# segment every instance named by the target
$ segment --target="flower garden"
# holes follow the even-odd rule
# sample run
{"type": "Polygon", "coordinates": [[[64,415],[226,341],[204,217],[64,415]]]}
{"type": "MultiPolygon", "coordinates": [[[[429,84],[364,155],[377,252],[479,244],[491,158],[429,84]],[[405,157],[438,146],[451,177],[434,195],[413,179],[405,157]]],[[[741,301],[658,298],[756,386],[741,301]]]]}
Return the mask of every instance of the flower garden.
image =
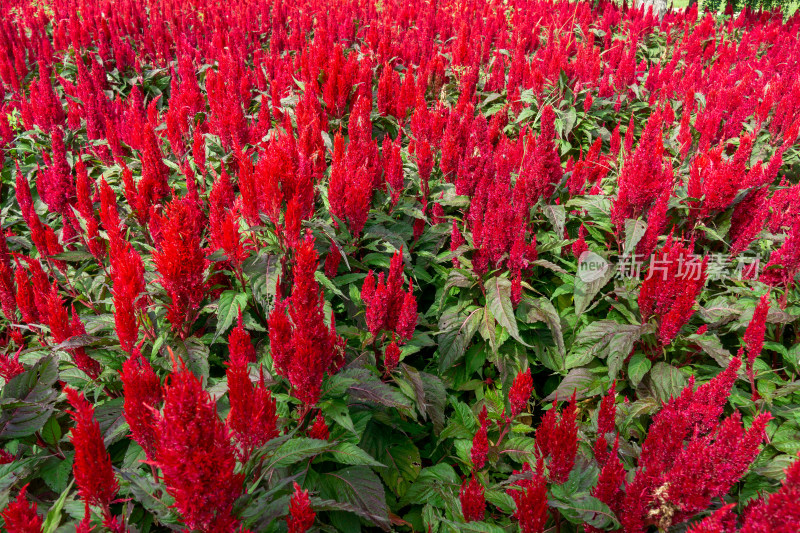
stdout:
{"type": "Polygon", "coordinates": [[[0,8],[0,523],[9,533],[120,532],[583,532],[798,533],[800,526],[800,115],[800,16],[747,8],[708,14],[694,6],[663,15],[609,1],[469,0],[227,0],[8,0],[0,8]]]}

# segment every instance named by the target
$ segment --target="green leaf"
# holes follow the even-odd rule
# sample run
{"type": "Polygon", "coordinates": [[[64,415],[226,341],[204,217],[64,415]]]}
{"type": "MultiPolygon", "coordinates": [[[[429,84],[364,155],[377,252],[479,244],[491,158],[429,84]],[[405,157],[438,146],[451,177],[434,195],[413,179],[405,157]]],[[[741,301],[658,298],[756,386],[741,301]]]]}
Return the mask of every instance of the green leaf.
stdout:
{"type": "Polygon", "coordinates": [[[623,257],[630,257],[635,251],[637,245],[646,232],[647,224],[643,221],[639,219],[627,219],[625,222],[625,241],[623,251],[623,257]]]}
{"type": "Polygon", "coordinates": [[[556,498],[549,499],[549,505],[559,510],[564,517],[572,523],[577,524],[585,523],[600,529],[605,529],[609,527],[618,528],[619,524],[613,512],[602,501],[586,493],[570,494],[569,497],[564,499],[556,498]]]}
{"type": "Polygon", "coordinates": [[[353,512],[359,516],[370,521],[377,526],[386,531],[391,530],[391,523],[383,485],[377,475],[369,468],[362,466],[352,466],[337,471],[319,474],[318,482],[321,496],[326,499],[337,501],[351,506],[353,512]]]}
{"type": "Polygon", "coordinates": [[[349,442],[340,442],[326,454],[331,456],[332,460],[341,464],[352,465],[359,465],[377,467],[385,467],[385,465],[377,461],[366,452],[354,444],[349,442]]]}
{"type": "Polygon", "coordinates": [[[506,329],[510,336],[525,346],[530,346],[521,339],[511,300],[511,283],[508,279],[499,277],[492,277],[486,284],[486,295],[487,309],[502,327],[506,329]]]}
{"type": "Polygon", "coordinates": [[[4,440],[31,436],[42,428],[54,412],[54,404],[58,395],[53,386],[58,376],[57,360],[55,356],[50,355],[42,358],[30,369],[14,377],[7,382],[0,393],[0,437],[4,440]]]}
{"type": "Polygon", "coordinates": [[[74,478],[62,493],[58,499],[50,509],[46,516],[42,526],[42,533],[54,533],[58,527],[61,521],[61,517],[63,508],[70,490],[74,482],[74,478]]]}
{"type": "Polygon", "coordinates": [[[634,353],[628,364],[628,377],[632,386],[636,387],[651,368],[652,363],[647,357],[640,353],[634,353]]]}
{"type": "Polygon", "coordinates": [[[298,437],[287,441],[277,448],[270,459],[269,466],[273,468],[288,466],[315,456],[330,450],[334,447],[334,444],[322,440],[303,437],[298,437]]]}
{"type": "Polygon", "coordinates": [[[218,301],[217,324],[214,341],[221,335],[225,333],[238,317],[239,311],[245,309],[247,305],[248,297],[246,293],[228,290],[222,293],[218,301]]]}
{"type": "Polygon", "coordinates": [[[467,347],[480,326],[484,312],[484,308],[473,308],[464,314],[457,312],[447,312],[443,314],[439,321],[438,349],[439,353],[439,371],[444,372],[451,368],[462,359],[467,347]]]}
{"type": "Polygon", "coordinates": [[[62,434],[61,429],[56,417],[52,416],[44,425],[40,432],[42,439],[47,443],[56,446],[60,441],[62,434]]]}

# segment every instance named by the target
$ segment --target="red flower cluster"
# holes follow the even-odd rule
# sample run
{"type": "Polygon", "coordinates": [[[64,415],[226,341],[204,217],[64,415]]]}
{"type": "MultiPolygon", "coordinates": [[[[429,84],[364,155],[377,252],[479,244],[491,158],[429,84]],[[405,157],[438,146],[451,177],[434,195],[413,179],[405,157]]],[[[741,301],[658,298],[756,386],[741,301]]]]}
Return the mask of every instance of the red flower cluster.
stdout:
{"type": "Polygon", "coordinates": [[[119,487],[113,471],[110,457],[106,449],[99,425],[94,416],[94,408],[85,398],[83,394],[67,386],[65,390],[69,402],[73,410],[69,412],[75,423],[70,435],[71,441],[75,449],[75,456],[73,466],[73,472],[80,496],[86,506],[86,517],[89,518],[89,505],[95,505],[101,507],[105,518],[110,518],[110,505],[116,497],[119,487]]]}
{"type": "Polygon", "coordinates": [[[410,339],[413,335],[417,320],[417,303],[413,293],[413,285],[410,279],[407,293],[402,290],[403,280],[403,256],[401,250],[394,253],[391,260],[389,274],[384,279],[384,273],[380,273],[376,281],[373,271],[369,271],[361,290],[361,297],[366,305],[366,317],[367,325],[372,335],[376,337],[380,331],[395,333],[404,339],[410,339]]]}
{"type": "Polygon", "coordinates": [[[513,517],[518,521],[521,533],[543,533],[548,516],[547,487],[545,477],[541,474],[544,467],[540,457],[536,471],[532,471],[529,463],[525,463],[521,471],[514,471],[514,475],[521,477],[512,483],[514,488],[509,488],[506,492],[513,498],[516,508],[513,517]]]}
{"type": "Polygon", "coordinates": [[[181,513],[187,528],[208,531],[233,531],[238,523],[231,515],[234,501],[242,492],[243,476],[234,472],[236,464],[236,452],[231,440],[230,432],[218,417],[215,403],[198,379],[185,367],[172,373],[165,387],[163,411],[156,424],[157,439],[154,464],[161,469],[167,491],[175,500],[175,507],[181,513]]]}
{"type": "Polygon", "coordinates": [[[465,480],[462,484],[459,495],[463,517],[468,522],[484,520],[486,505],[483,486],[474,476],[465,480]]]}
{"type": "Polygon", "coordinates": [[[578,440],[577,433],[577,406],[575,402],[575,392],[567,406],[560,414],[556,408],[557,400],[553,402],[551,409],[546,412],[536,431],[536,442],[543,458],[550,458],[548,465],[548,476],[551,481],[557,483],[564,483],[568,478],[574,464],[577,451],[578,440]]]}
{"type": "Polygon", "coordinates": [[[511,407],[511,412],[512,418],[525,410],[530,399],[533,389],[533,383],[530,368],[523,372],[519,372],[515,378],[509,391],[508,396],[511,407]]]}
{"type": "Polygon", "coordinates": [[[14,501],[9,503],[7,507],[0,514],[3,519],[5,528],[8,533],[42,533],[43,521],[37,512],[37,505],[34,503],[29,503],[26,497],[26,493],[28,486],[27,484],[21,488],[19,493],[14,501]]]}
{"type": "Polygon", "coordinates": [[[474,470],[481,470],[485,465],[488,453],[488,413],[485,405],[479,415],[480,428],[473,438],[471,453],[471,459],[474,470]]]}
{"type": "Polygon", "coordinates": [[[310,406],[318,402],[323,376],[326,372],[335,373],[343,363],[343,340],[337,335],[332,316],[330,328],[325,326],[323,312],[324,296],[315,277],[319,257],[314,247],[314,237],[309,233],[296,251],[294,261],[292,295],[288,298],[278,298],[269,319],[269,334],[271,351],[276,371],[288,379],[292,386],[295,396],[310,406]]]}
{"type": "Polygon", "coordinates": [[[653,257],[646,277],[641,286],[638,302],[644,324],[652,315],[659,318],[658,338],[662,345],[669,345],[679,331],[688,321],[694,313],[695,302],[706,281],[707,257],[701,260],[692,254],[693,242],[687,247],[670,235],[665,243],[653,257]]]}
{"type": "Polygon", "coordinates": [[[740,479],[755,458],[765,437],[765,427],[770,418],[769,414],[758,415],[749,430],[744,431],[738,411],[722,421],[718,420],[742,362],[736,357],[724,371],[715,378],[695,391],[692,380],[679,397],[671,400],[654,418],[643,445],[635,478],[626,485],[620,520],[628,533],[644,532],[649,524],[665,529],[676,523],[682,522],[708,507],[712,499],[724,495],[736,481],[740,479]]]}
{"type": "Polygon", "coordinates": [[[307,490],[303,491],[298,484],[294,482],[294,492],[289,503],[289,514],[287,517],[288,533],[305,533],[313,526],[316,515],[311,507],[307,490]]]}
{"type": "Polygon", "coordinates": [[[240,447],[242,462],[246,461],[253,450],[278,436],[276,408],[276,404],[269,389],[265,385],[263,369],[260,370],[258,383],[254,384],[251,379],[248,364],[249,360],[241,355],[231,352],[226,373],[228,380],[228,395],[230,406],[230,411],[227,418],[227,425],[240,447]]]}
{"type": "Polygon", "coordinates": [[[125,362],[120,375],[123,384],[124,400],[124,414],[133,438],[144,450],[149,460],[154,460],[158,437],[156,433],[157,429],[158,411],[163,400],[163,390],[160,380],[153,370],[149,362],[137,348],[125,362]]]}
{"type": "Polygon", "coordinates": [[[759,397],[756,387],[754,370],[753,367],[755,361],[761,353],[765,337],[766,324],[766,320],[769,309],[769,292],[760,298],[754,312],[753,316],[746,329],[743,340],[744,344],[742,349],[746,348],[747,355],[746,364],[746,372],[751,384],[752,395],[753,401],[759,397]]]}

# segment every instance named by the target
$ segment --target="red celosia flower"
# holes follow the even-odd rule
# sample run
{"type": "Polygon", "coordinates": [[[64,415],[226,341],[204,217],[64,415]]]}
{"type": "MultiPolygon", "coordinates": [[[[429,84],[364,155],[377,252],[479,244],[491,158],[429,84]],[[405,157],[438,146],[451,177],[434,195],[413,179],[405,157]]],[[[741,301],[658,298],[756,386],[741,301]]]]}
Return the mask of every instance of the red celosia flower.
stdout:
{"type": "Polygon", "coordinates": [[[479,521],[484,519],[486,505],[483,485],[474,476],[463,481],[459,495],[462,513],[466,522],[479,521]]]}
{"type": "Polygon", "coordinates": [[[403,267],[402,250],[394,252],[391,260],[389,274],[384,278],[383,272],[379,275],[376,282],[374,274],[370,269],[362,287],[361,296],[366,305],[366,320],[370,331],[374,337],[381,331],[397,333],[401,338],[408,339],[412,337],[417,321],[417,303],[413,293],[413,285],[410,280],[407,293],[401,290],[403,282],[403,267]]]}
{"type": "Polygon", "coordinates": [[[227,425],[242,449],[240,457],[243,462],[247,460],[253,450],[278,436],[276,408],[276,404],[264,382],[263,369],[258,383],[254,385],[250,378],[248,366],[248,359],[240,354],[231,353],[226,373],[228,381],[228,395],[230,406],[230,411],[227,418],[227,425]]]}
{"type": "Polygon", "coordinates": [[[588,246],[585,241],[586,231],[584,225],[581,225],[579,232],[578,239],[573,243],[572,248],[572,253],[576,259],[580,259],[581,255],[588,250],[588,246]]]}
{"type": "Polygon", "coordinates": [[[536,442],[544,458],[550,457],[548,471],[550,480],[556,483],[564,483],[568,478],[574,464],[577,451],[577,407],[575,401],[575,393],[573,393],[572,399],[565,410],[559,414],[556,408],[557,400],[553,402],[552,408],[545,414],[536,431],[536,442]]]}
{"type": "Polygon", "coordinates": [[[125,362],[120,375],[123,385],[125,419],[130,428],[132,437],[143,449],[150,460],[154,460],[157,438],[156,430],[157,412],[163,400],[163,390],[159,379],[153,370],[149,362],[137,348],[125,362]]]}
{"type": "Polygon", "coordinates": [[[626,531],[633,533],[643,532],[650,523],[666,529],[672,524],[679,523],[708,507],[712,499],[727,493],[731,486],[740,479],[754,459],[765,436],[765,427],[771,415],[767,414],[758,415],[747,432],[742,427],[738,411],[720,423],[719,418],[742,361],[735,357],[726,370],[694,392],[692,379],[679,397],[671,400],[654,418],[642,447],[635,478],[627,484],[620,519],[626,531]]]}
{"type": "MultiPolygon", "coordinates": [[[[736,530],[736,517],[731,511],[735,504],[729,504],[719,509],[709,516],[701,521],[690,526],[686,533],[734,533],[736,530]]],[[[766,529],[760,531],[768,531],[766,529]]]]}
{"type": "Polygon", "coordinates": [[[511,413],[514,417],[526,409],[532,393],[533,385],[530,367],[523,372],[519,372],[512,383],[508,396],[511,407],[511,413]]]}
{"type": "Polygon", "coordinates": [[[188,335],[193,315],[204,296],[204,273],[208,262],[201,248],[202,231],[204,222],[196,204],[187,197],[174,199],[166,208],[163,217],[159,217],[160,221],[161,237],[159,245],[153,253],[153,260],[160,275],[159,281],[166,291],[170,301],[167,307],[167,317],[173,328],[184,338],[188,335]]]}
{"type": "Polygon", "coordinates": [[[69,402],[73,410],[69,412],[76,425],[71,431],[71,441],[75,449],[75,456],[73,466],[73,472],[80,496],[85,501],[88,516],[88,505],[96,505],[102,507],[104,516],[110,516],[109,506],[116,496],[119,487],[113,471],[110,457],[105,447],[102,434],[99,425],[94,416],[94,408],[85,398],[83,394],[70,387],[66,387],[65,391],[69,402]]]}
{"type": "Polygon", "coordinates": [[[308,430],[308,435],[310,438],[327,441],[330,437],[329,429],[322,414],[323,413],[318,413],[316,418],[315,418],[314,422],[308,430]]]}
{"type": "Polygon", "coordinates": [[[662,345],[668,345],[694,313],[694,304],[706,281],[707,258],[700,259],[690,253],[693,243],[687,248],[670,235],[665,243],[652,259],[647,276],[642,284],[638,301],[643,321],[654,315],[660,318],[658,337],[662,345]]]}
{"type": "Polygon", "coordinates": [[[540,458],[536,472],[532,471],[528,463],[524,464],[522,471],[514,471],[514,475],[522,475],[531,477],[517,480],[513,483],[513,487],[521,487],[521,490],[512,487],[506,491],[514,500],[516,507],[513,517],[518,521],[521,533],[542,533],[548,518],[547,490],[546,481],[541,472],[543,466],[540,458]]]}
{"type": "Polygon", "coordinates": [[[239,310],[237,325],[231,332],[228,337],[229,355],[229,360],[241,360],[247,363],[252,363],[256,362],[256,351],[254,347],[249,333],[244,328],[241,310],[239,310]]]}
{"type": "Polygon", "coordinates": [[[28,486],[27,484],[23,486],[15,500],[9,503],[7,507],[1,513],[4,523],[5,530],[9,533],[42,533],[43,520],[37,513],[37,505],[34,503],[29,503],[26,497],[26,493],[28,486]]]}
{"type": "Polygon", "coordinates": [[[626,158],[618,182],[618,195],[612,207],[611,218],[618,230],[624,228],[626,219],[639,217],[667,190],[673,186],[672,165],[664,160],[663,127],[662,111],[656,111],[650,117],[645,127],[636,150],[632,153],[627,146],[633,140],[633,116],[626,136],[626,158]]]}
{"type": "Polygon", "coordinates": [[[270,344],[276,371],[288,379],[297,398],[310,405],[315,405],[319,398],[323,375],[327,372],[335,372],[343,362],[344,349],[343,342],[335,331],[335,325],[332,321],[330,328],[325,326],[323,311],[324,296],[315,277],[318,261],[313,237],[309,232],[295,254],[293,272],[293,287],[291,297],[285,300],[279,298],[269,318],[269,328],[270,344]],[[289,313],[286,317],[287,306],[289,313]]]}
{"type": "Polygon", "coordinates": [[[760,298],[759,302],[755,308],[753,316],[746,329],[743,340],[747,351],[746,368],[746,372],[750,381],[753,400],[758,398],[758,394],[755,383],[755,377],[753,367],[755,359],[760,355],[764,343],[766,324],[766,320],[769,309],[769,292],[760,298]]]}
{"type": "MultiPolygon", "coordinates": [[[[606,458],[602,464],[602,468],[598,478],[598,482],[592,491],[592,495],[607,505],[616,515],[621,511],[621,503],[624,495],[622,490],[626,477],[626,471],[618,456],[619,441],[619,437],[617,436],[610,453],[606,451],[606,458]]],[[[585,527],[587,532],[596,533],[600,530],[591,526],[587,525],[585,527]]],[[[604,439],[602,444],[606,445],[604,439]]]]}
{"type": "Polygon", "coordinates": [[[473,439],[471,451],[471,460],[475,470],[479,470],[483,468],[486,462],[488,451],[488,415],[486,406],[484,406],[479,416],[480,423],[480,427],[473,439]]]}
{"type": "Polygon", "coordinates": [[[11,357],[5,354],[0,354],[0,376],[7,382],[16,376],[24,372],[25,370],[23,366],[19,361],[19,357],[23,347],[20,347],[15,356],[11,357]]]}
{"type": "Polygon", "coordinates": [[[401,353],[397,344],[394,340],[386,346],[384,353],[384,369],[386,375],[391,374],[398,365],[401,353]]]}
{"type": "Polygon", "coordinates": [[[288,533],[305,533],[313,526],[316,515],[311,507],[308,492],[307,490],[302,490],[298,484],[294,482],[294,492],[289,503],[289,513],[287,517],[288,533]]]}
{"type": "Polygon", "coordinates": [[[778,492],[767,497],[763,495],[748,507],[741,533],[758,533],[762,532],[787,533],[795,532],[800,530],[800,460],[796,460],[785,470],[786,476],[778,492]]]}
{"type": "Polygon", "coordinates": [[[233,502],[241,495],[243,476],[235,473],[236,455],[229,431],[217,415],[215,402],[194,374],[185,367],[174,371],[165,387],[163,412],[157,424],[156,465],[161,469],[167,492],[175,499],[174,505],[183,517],[186,527],[206,531],[231,531],[237,522],[231,515],[233,502]]]}
{"type": "Polygon", "coordinates": [[[603,467],[608,457],[608,442],[605,436],[615,431],[616,409],[616,393],[615,388],[616,382],[614,382],[608,392],[601,401],[598,416],[598,423],[597,438],[594,449],[595,453],[595,457],[599,465],[603,467]]]}

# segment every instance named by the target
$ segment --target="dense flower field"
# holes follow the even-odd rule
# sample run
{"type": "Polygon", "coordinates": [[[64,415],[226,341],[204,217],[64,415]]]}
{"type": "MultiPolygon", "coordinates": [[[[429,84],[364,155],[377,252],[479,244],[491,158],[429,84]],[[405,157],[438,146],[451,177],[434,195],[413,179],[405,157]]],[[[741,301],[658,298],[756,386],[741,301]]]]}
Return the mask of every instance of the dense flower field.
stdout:
{"type": "Polygon", "coordinates": [[[544,532],[599,531],[800,532],[800,293],[795,280],[800,271],[800,15],[785,21],[779,12],[698,14],[696,7],[660,18],[607,1],[454,0],[191,0],[12,0],[0,6],[0,305],[0,504],[3,532],[288,531],[544,532]]]}

